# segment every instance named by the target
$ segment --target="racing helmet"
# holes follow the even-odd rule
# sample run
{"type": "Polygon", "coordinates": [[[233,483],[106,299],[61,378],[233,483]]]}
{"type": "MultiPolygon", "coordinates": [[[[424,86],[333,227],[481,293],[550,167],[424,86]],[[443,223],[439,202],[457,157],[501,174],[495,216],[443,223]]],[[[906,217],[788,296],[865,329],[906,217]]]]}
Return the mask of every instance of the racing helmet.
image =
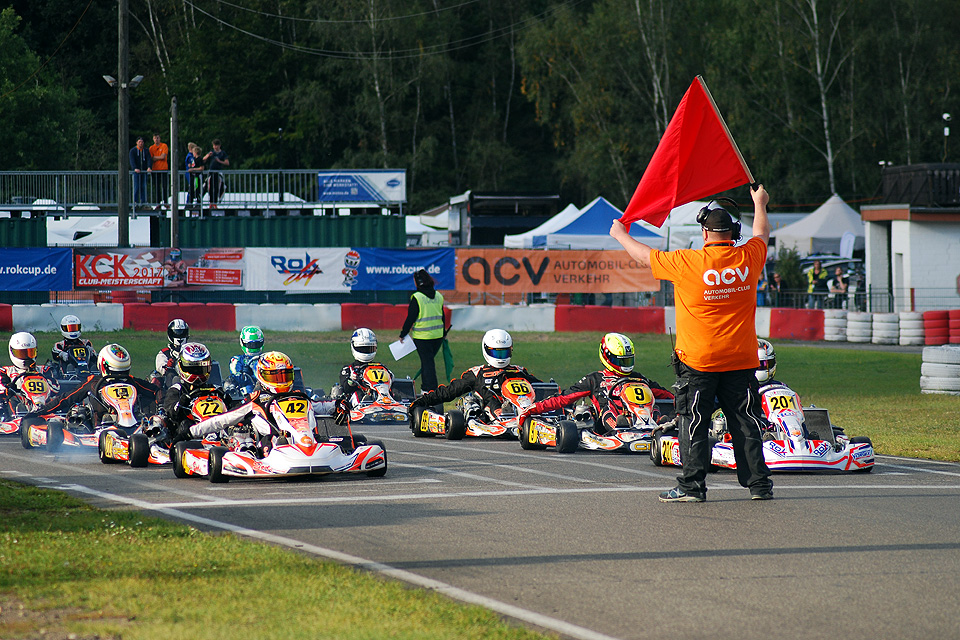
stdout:
{"type": "Polygon", "coordinates": [[[189,337],[189,327],[185,321],[179,318],[171,320],[167,327],[167,332],[169,345],[172,350],[177,351],[186,343],[189,337]]]}
{"type": "Polygon", "coordinates": [[[352,355],[358,362],[372,362],[376,356],[377,350],[377,339],[375,333],[371,330],[367,328],[359,328],[352,334],[350,342],[352,355]]]}
{"type": "Polygon", "coordinates": [[[187,342],[181,348],[177,364],[177,371],[183,381],[189,384],[201,384],[207,381],[212,369],[212,363],[210,351],[205,345],[195,342],[187,342]]]}
{"type": "Polygon", "coordinates": [[[102,348],[98,355],[98,368],[102,376],[128,376],[131,368],[131,359],[128,351],[119,344],[111,343],[102,348]]]}
{"type": "Polygon", "coordinates": [[[244,354],[250,356],[258,355],[262,352],[264,344],[264,336],[262,330],[257,326],[244,326],[241,331],[239,340],[241,348],[244,354]]]}
{"type": "Polygon", "coordinates": [[[268,391],[275,394],[287,392],[292,389],[294,378],[294,367],[289,357],[280,351],[272,351],[261,355],[257,362],[256,371],[256,377],[259,384],[268,391]]]}
{"type": "Polygon", "coordinates": [[[504,368],[508,366],[511,360],[513,343],[512,338],[508,332],[502,329],[493,329],[486,332],[482,340],[482,348],[484,358],[488,364],[496,368],[504,368]]]}
{"type": "Polygon", "coordinates": [[[78,339],[81,334],[81,323],[79,318],[75,315],[66,315],[61,319],[60,326],[61,333],[65,339],[74,340],[78,339]]]}
{"type": "Polygon", "coordinates": [[[35,363],[37,352],[37,342],[35,337],[31,334],[27,332],[19,332],[10,337],[9,344],[9,357],[14,366],[19,369],[26,369],[35,363]]]}
{"type": "Polygon", "coordinates": [[[776,358],[774,349],[771,343],[764,339],[758,339],[758,355],[760,363],[756,371],[756,377],[759,382],[767,382],[774,378],[776,371],[776,358]]]}
{"type": "Polygon", "coordinates": [[[633,371],[635,360],[635,352],[632,340],[625,335],[618,333],[607,333],[601,340],[599,348],[599,357],[605,368],[619,375],[625,375],[633,371]]]}

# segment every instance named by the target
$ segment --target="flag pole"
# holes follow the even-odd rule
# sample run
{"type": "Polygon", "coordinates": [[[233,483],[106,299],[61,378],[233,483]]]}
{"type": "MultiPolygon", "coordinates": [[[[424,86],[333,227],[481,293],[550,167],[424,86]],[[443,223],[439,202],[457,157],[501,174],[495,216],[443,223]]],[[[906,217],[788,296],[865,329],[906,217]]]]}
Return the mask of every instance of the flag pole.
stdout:
{"type": "Polygon", "coordinates": [[[701,75],[697,75],[696,79],[703,90],[717,118],[720,123],[727,138],[731,146],[735,152],[745,172],[749,178],[750,183],[754,184],[756,181],[745,160],[726,123],[720,112],[714,99],[701,75]]]}

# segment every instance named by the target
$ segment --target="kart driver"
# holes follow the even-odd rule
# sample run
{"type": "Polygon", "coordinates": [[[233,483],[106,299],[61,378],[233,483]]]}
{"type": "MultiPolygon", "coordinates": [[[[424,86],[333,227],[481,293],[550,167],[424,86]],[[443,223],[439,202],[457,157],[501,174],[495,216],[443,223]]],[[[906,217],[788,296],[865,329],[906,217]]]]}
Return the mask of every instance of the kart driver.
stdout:
{"type": "Polygon", "coordinates": [[[231,357],[229,365],[231,377],[250,376],[252,379],[255,375],[256,362],[262,354],[265,340],[262,330],[257,326],[244,326],[240,332],[239,341],[242,352],[231,357]]]}
{"type": "Polygon", "coordinates": [[[10,337],[8,348],[9,355],[12,365],[0,367],[0,393],[5,401],[10,401],[22,390],[23,376],[29,373],[36,373],[45,377],[51,388],[54,397],[59,393],[60,385],[51,375],[47,366],[36,365],[37,343],[35,336],[27,332],[19,332],[10,337]]]}
{"type": "MultiPolygon", "coordinates": [[[[206,435],[246,422],[259,434],[259,455],[266,456],[272,448],[278,431],[268,408],[272,401],[288,396],[296,396],[311,402],[303,392],[293,390],[294,368],[290,358],[282,352],[272,351],[263,354],[258,360],[255,373],[257,382],[255,391],[250,395],[247,402],[225,413],[210,417],[193,425],[181,424],[174,436],[172,444],[185,440],[202,438],[206,435]]],[[[334,405],[332,401],[312,403],[322,413],[331,414],[334,405]]]]}
{"type": "MultiPolygon", "coordinates": [[[[511,364],[513,341],[509,333],[502,329],[493,329],[486,332],[482,341],[482,350],[486,365],[479,365],[466,370],[459,379],[455,379],[448,385],[441,385],[437,390],[425,393],[411,403],[410,409],[420,406],[430,406],[453,400],[458,397],[471,392],[477,395],[482,402],[482,408],[491,420],[499,417],[503,402],[501,387],[504,381],[510,378],[523,378],[535,384],[542,381],[531,374],[523,367],[511,364]]],[[[466,415],[468,419],[476,416],[466,415]]],[[[467,413],[472,413],[469,406],[467,413]]]]}
{"type": "Polygon", "coordinates": [[[150,376],[150,382],[164,389],[174,382],[176,374],[176,366],[181,347],[189,340],[189,327],[184,320],[177,318],[170,321],[167,326],[168,346],[159,351],[155,360],[155,369],[150,376]]]}
{"type": "Polygon", "coordinates": [[[193,400],[201,396],[216,396],[222,400],[225,407],[229,405],[229,400],[221,389],[207,383],[212,369],[212,358],[209,350],[204,344],[189,341],[182,346],[176,367],[179,378],[167,388],[164,397],[161,419],[172,438],[183,424],[189,426],[197,422],[192,413],[193,400]]]}
{"type": "Polygon", "coordinates": [[[604,369],[586,375],[562,394],[539,401],[525,411],[524,415],[547,412],[572,404],[581,398],[590,396],[596,415],[600,417],[595,422],[594,430],[601,435],[610,431],[619,426],[627,426],[624,402],[621,396],[621,383],[629,381],[641,382],[649,386],[655,398],[666,399],[673,399],[673,393],[634,370],[635,352],[633,343],[628,336],[618,333],[608,333],[600,340],[599,357],[604,369]]]}
{"type": "Polygon", "coordinates": [[[332,394],[336,404],[336,411],[334,417],[337,424],[345,424],[351,408],[358,405],[368,390],[367,385],[364,381],[364,371],[371,366],[383,367],[382,363],[376,361],[377,347],[377,338],[374,332],[367,328],[359,328],[352,334],[350,342],[354,361],[341,369],[338,387],[334,389],[332,394]]]}
{"type": "Polygon", "coordinates": [[[71,351],[80,347],[86,348],[86,359],[90,369],[94,368],[96,361],[96,352],[91,341],[81,337],[81,321],[76,315],[66,315],[61,319],[60,328],[64,340],[57,342],[51,349],[52,360],[59,360],[65,364],[69,361],[71,351]]]}
{"type": "Polygon", "coordinates": [[[156,412],[158,402],[159,388],[154,384],[130,375],[131,359],[128,351],[119,344],[111,343],[100,349],[97,360],[98,374],[92,374],[75,390],[59,399],[52,405],[43,409],[44,414],[66,409],[68,420],[87,423],[91,428],[99,424],[111,409],[100,400],[100,389],[117,382],[131,384],[137,391],[137,398],[143,415],[149,415],[156,412]]]}

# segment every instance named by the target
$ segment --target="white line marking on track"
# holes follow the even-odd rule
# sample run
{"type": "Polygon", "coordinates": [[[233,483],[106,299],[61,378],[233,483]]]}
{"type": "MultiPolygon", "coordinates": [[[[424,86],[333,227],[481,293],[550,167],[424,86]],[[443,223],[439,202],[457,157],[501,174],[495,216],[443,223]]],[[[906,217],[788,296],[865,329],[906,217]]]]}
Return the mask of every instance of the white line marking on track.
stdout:
{"type": "Polygon", "coordinates": [[[613,637],[548,616],[512,605],[401,569],[334,550],[304,543],[293,539],[226,523],[170,508],[161,507],[136,499],[98,491],[81,485],[60,485],[61,489],[85,494],[148,511],[155,511],[170,517],[223,530],[254,539],[303,551],[341,563],[351,565],[364,570],[381,574],[423,588],[435,591],[459,601],[481,606],[501,614],[580,640],[618,640],[613,637]]]}

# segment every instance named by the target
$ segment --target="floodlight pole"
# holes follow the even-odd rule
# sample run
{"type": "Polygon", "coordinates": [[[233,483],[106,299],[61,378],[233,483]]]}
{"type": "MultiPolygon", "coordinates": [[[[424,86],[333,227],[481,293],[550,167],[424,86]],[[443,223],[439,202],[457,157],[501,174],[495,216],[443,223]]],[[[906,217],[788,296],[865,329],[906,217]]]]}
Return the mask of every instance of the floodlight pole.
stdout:
{"type": "Polygon", "coordinates": [[[128,94],[128,17],[129,13],[128,0],[118,0],[118,76],[117,80],[118,102],[118,248],[129,247],[129,167],[128,94]]]}

